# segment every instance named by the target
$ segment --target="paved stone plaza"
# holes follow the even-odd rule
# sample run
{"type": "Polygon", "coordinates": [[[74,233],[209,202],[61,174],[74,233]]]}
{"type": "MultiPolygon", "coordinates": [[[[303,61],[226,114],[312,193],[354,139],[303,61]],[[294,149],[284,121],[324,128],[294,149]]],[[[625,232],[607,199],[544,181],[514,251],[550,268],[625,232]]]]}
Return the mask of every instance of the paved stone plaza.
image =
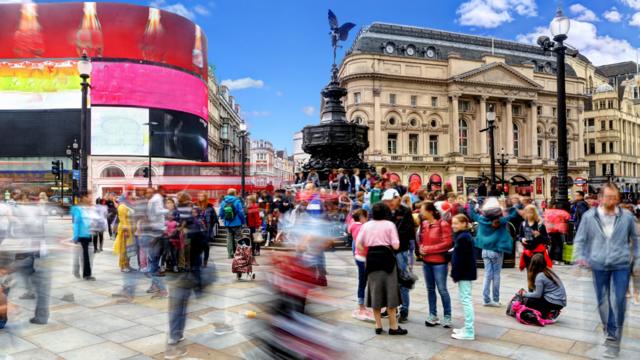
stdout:
{"type": "MultiPolygon", "coordinates": [[[[310,305],[307,310],[321,319],[336,325],[346,343],[347,359],[475,359],[484,358],[545,359],[600,358],[601,332],[589,275],[576,272],[576,268],[563,266],[557,269],[567,287],[569,304],[556,324],[542,328],[522,325],[505,315],[505,308],[489,308],[481,306],[480,281],[474,284],[474,297],[476,305],[476,341],[466,342],[450,339],[450,330],[439,327],[429,328],[424,326],[427,309],[426,292],[419,267],[415,269],[421,278],[412,294],[410,323],[402,325],[410,331],[406,337],[375,336],[373,324],[354,320],[350,311],[355,308],[356,270],[349,252],[336,252],[327,254],[329,287],[320,291],[323,303],[310,305]]],[[[20,307],[13,310],[7,328],[0,331],[0,359],[135,359],[164,358],[167,324],[167,300],[152,300],[145,291],[149,285],[149,280],[140,281],[138,295],[133,304],[117,305],[111,294],[121,289],[122,275],[116,267],[116,258],[109,251],[96,255],[95,262],[96,282],[80,281],[71,275],[70,257],[68,253],[54,257],[51,311],[51,322],[45,326],[30,325],[28,319],[33,315],[34,300],[19,300],[22,289],[12,291],[11,300],[20,307]],[[71,292],[74,296],[74,302],[63,301],[62,297],[71,292]]],[[[252,342],[252,331],[261,331],[257,320],[243,317],[246,310],[261,311],[260,306],[271,299],[269,291],[264,285],[265,274],[269,271],[268,260],[270,251],[263,251],[263,256],[256,258],[263,264],[256,268],[256,281],[235,281],[223,248],[213,247],[212,254],[218,270],[219,280],[202,299],[191,299],[187,324],[186,345],[190,353],[184,358],[199,359],[267,358],[252,342]],[[212,331],[224,321],[234,326],[234,332],[216,336],[212,331]]],[[[630,304],[620,358],[640,360],[640,306],[630,304]]],[[[525,275],[513,269],[503,271],[501,300],[504,304],[516,290],[525,285],[525,275]]],[[[453,305],[454,325],[460,328],[462,321],[456,286],[449,282],[453,305]]],[[[107,239],[106,248],[113,244],[107,239]]]]}

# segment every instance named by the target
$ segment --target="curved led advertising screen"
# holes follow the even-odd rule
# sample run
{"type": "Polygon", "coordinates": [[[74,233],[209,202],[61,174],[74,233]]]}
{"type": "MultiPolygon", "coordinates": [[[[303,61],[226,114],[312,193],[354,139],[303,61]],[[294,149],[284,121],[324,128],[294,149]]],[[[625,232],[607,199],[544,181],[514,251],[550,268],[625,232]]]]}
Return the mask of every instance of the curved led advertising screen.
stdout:
{"type": "Polygon", "coordinates": [[[91,59],[102,58],[141,60],[175,66],[197,74],[205,80],[207,76],[207,40],[200,28],[189,20],[173,13],[154,8],[120,3],[77,2],[73,3],[42,3],[26,2],[21,4],[0,4],[0,58],[9,59],[23,59],[40,58],[57,59],[79,58],[85,51],[91,59]]]}
{"type": "Polygon", "coordinates": [[[204,82],[199,78],[182,71],[161,66],[118,62],[94,62],[91,77],[91,102],[93,106],[100,105],[133,106],[174,110],[191,113],[204,119],[208,119],[208,90],[204,82]]]}
{"type": "Polygon", "coordinates": [[[155,157],[162,157],[195,160],[200,161],[207,161],[208,156],[207,137],[207,123],[195,115],[174,111],[170,111],[155,109],[151,109],[149,115],[153,133],[151,144],[151,154],[155,157]]]}
{"type": "Polygon", "coordinates": [[[147,156],[149,152],[149,130],[148,126],[149,118],[149,109],[141,108],[107,107],[93,107],[91,110],[91,155],[110,155],[117,156],[121,155],[142,156],[147,156]]]}
{"type": "Polygon", "coordinates": [[[3,138],[0,150],[0,157],[56,156],[66,156],[66,146],[73,144],[74,139],[80,139],[80,109],[76,110],[45,110],[23,111],[0,111],[0,132],[3,138]]]}

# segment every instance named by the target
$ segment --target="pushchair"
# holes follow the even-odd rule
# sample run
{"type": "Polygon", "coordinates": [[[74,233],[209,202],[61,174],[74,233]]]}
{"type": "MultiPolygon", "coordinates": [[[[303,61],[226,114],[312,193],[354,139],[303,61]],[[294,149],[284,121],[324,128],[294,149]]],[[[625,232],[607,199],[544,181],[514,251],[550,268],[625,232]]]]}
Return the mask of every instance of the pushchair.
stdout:
{"type": "Polygon", "coordinates": [[[232,272],[236,274],[237,280],[241,280],[242,274],[246,274],[248,278],[252,280],[256,278],[252,268],[254,264],[257,265],[253,256],[251,235],[249,229],[243,229],[241,239],[238,241],[232,262],[232,272]]]}

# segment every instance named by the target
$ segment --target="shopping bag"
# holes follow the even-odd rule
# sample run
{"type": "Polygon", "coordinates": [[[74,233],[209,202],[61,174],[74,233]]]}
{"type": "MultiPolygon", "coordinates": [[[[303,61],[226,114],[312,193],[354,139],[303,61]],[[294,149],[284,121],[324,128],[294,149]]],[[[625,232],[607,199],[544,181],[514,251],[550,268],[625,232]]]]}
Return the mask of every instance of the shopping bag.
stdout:
{"type": "Polygon", "coordinates": [[[563,261],[567,264],[571,264],[573,259],[573,244],[570,244],[564,243],[563,248],[563,261]]]}
{"type": "Polygon", "coordinates": [[[257,244],[261,244],[264,242],[264,238],[261,232],[257,231],[253,233],[253,240],[252,238],[253,243],[257,244]]]}

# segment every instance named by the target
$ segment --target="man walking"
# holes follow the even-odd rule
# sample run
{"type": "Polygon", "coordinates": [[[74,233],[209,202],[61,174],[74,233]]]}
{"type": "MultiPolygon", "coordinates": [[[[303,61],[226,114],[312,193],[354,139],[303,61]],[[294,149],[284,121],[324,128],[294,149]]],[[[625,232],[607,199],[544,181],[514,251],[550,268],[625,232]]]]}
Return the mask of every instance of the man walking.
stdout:
{"type": "Polygon", "coordinates": [[[575,195],[575,200],[571,207],[571,218],[573,222],[574,226],[574,231],[577,231],[582,218],[585,213],[589,210],[589,206],[584,199],[584,195],[585,195],[583,191],[577,191],[575,195]]]}
{"type": "MultiPolygon", "coordinates": [[[[400,246],[396,253],[396,258],[399,271],[405,273],[409,271],[409,257],[413,255],[410,252],[410,242],[415,239],[415,225],[412,214],[410,209],[400,204],[400,194],[394,189],[388,189],[383,193],[382,201],[391,209],[391,217],[389,220],[395,224],[398,231],[400,246]]],[[[402,303],[400,310],[400,323],[406,323],[408,320],[410,301],[409,289],[400,285],[400,291],[402,303]]]]}
{"type": "Polygon", "coordinates": [[[638,242],[635,221],[631,214],[622,210],[618,205],[620,201],[620,192],[616,185],[610,183],[604,186],[600,206],[590,209],[583,216],[574,241],[574,257],[575,263],[582,267],[591,268],[593,276],[593,282],[598,304],[598,309],[605,335],[605,351],[604,356],[608,358],[616,358],[619,353],[626,307],[626,298],[631,270],[636,275],[640,275],[640,268],[638,242]]]}
{"type": "Polygon", "coordinates": [[[227,246],[228,258],[233,258],[235,251],[237,241],[240,240],[241,234],[241,228],[244,223],[245,225],[245,217],[242,203],[236,195],[236,190],[232,188],[227,190],[227,195],[221,203],[219,209],[218,214],[223,217],[224,225],[227,229],[227,246]]]}

